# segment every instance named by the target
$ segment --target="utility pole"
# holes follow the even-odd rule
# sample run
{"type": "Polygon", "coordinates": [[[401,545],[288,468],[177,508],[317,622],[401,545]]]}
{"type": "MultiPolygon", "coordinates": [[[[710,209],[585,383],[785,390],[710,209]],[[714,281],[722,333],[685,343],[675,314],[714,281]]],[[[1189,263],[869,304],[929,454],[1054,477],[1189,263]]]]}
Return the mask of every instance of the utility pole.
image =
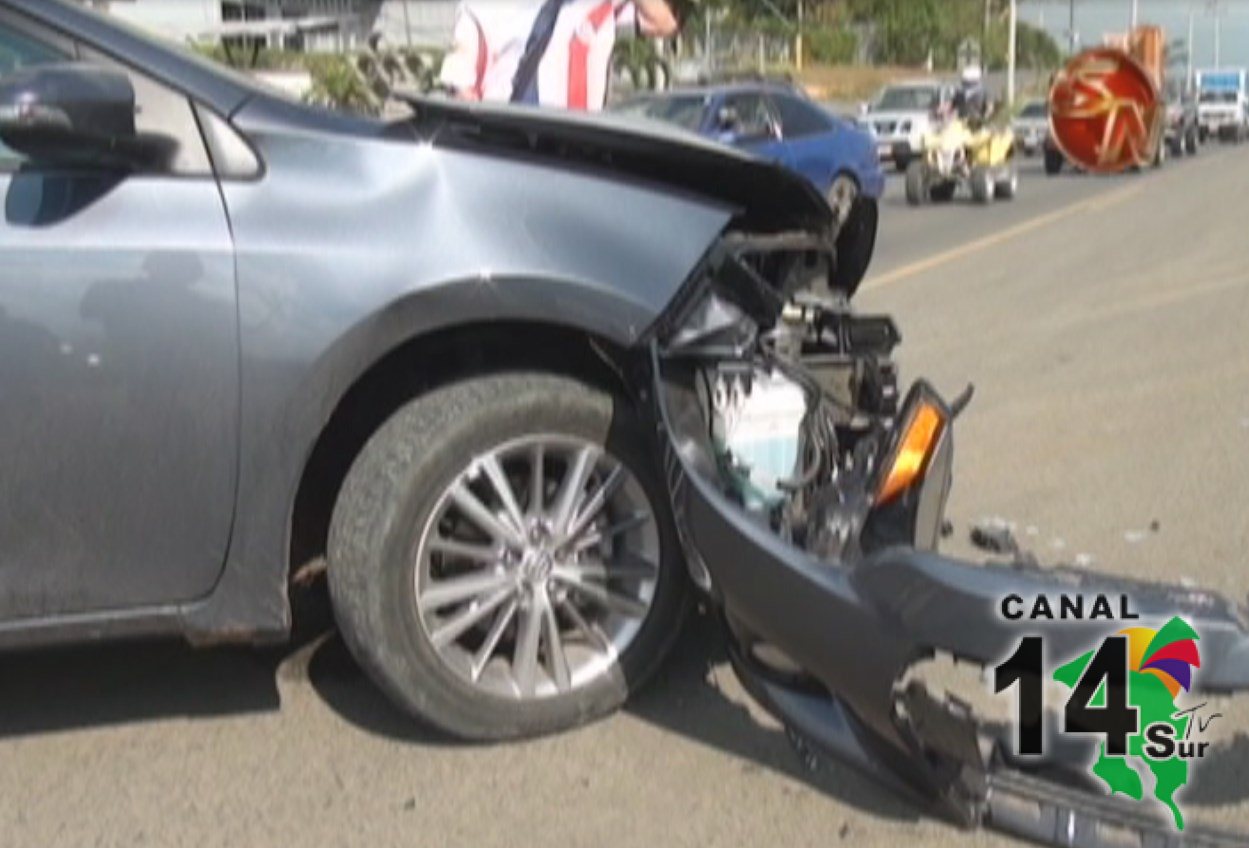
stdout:
{"type": "Polygon", "coordinates": [[[1009,6],[1008,43],[1008,55],[1007,62],[1008,66],[1007,83],[1007,107],[1013,107],[1015,101],[1016,79],[1017,22],[1017,0],[1010,0],[1009,6]]]}
{"type": "Polygon", "coordinates": [[[1138,21],[1138,0],[1131,0],[1130,7],[1130,19],[1129,32],[1130,32],[1136,29],[1138,21]]]}
{"type": "Polygon", "coordinates": [[[704,7],[703,11],[704,17],[705,33],[703,46],[704,58],[703,66],[706,73],[711,74],[714,53],[712,35],[712,22],[711,17],[712,11],[704,7]]]}
{"type": "Polygon", "coordinates": [[[1069,0],[1069,26],[1068,30],[1069,40],[1069,54],[1074,55],[1076,51],[1077,38],[1075,24],[1075,0],[1069,0]]]}
{"type": "Polygon", "coordinates": [[[1214,15],[1214,64],[1215,68],[1221,67],[1221,61],[1220,57],[1221,47],[1221,18],[1216,4],[1214,15]]]}
{"type": "Polygon", "coordinates": [[[987,69],[989,32],[991,20],[991,0],[984,0],[981,40],[980,41],[980,64],[983,69],[987,69]]]}
{"type": "Polygon", "coordinates": [[[1194,25],[1195,15],[1190,7],[1188,19],[1188,27],[1186,57],[1186,73],[1185,86],[1186,90],[1192,86],[1193,80],[1193,64],[1194,60],[1193,56],[1194,46],[1194,25]]]}
{"type": "Polygon", "coordinates": [[[412,35],[409,11],[409,0],[403,0],[403,12],[406,42],[408,48],[413,47],[412,35]]]}
{"type": "Polygon", "coordinates": [[[801,72],[803,68],[803,50],[804,46],[803,41],[804,36],[803,25],[803,4],[802,0],[798,0],[797,5],[797,18],[796,55],[796,70],[801,72]]]}

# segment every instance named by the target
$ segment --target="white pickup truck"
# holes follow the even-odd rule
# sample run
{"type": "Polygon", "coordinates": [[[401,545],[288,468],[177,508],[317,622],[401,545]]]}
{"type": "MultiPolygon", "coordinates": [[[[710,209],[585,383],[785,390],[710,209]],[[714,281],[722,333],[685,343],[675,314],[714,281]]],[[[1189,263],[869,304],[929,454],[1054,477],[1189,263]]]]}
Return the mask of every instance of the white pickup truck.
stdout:
{"type": "Polygon", "coordinates": [[[1198,121],[1202,140],[1212,137],[1239,142],[1249,137],[1249,93],[1246,88],[1246,72],[1244,68],[1232,69],[1206,70],[1197,71],[1195,79],[1198,96],[1198,121]]]}
{"type": "Polygon", "coordinates": [[[871,102],[862,106],[861,120],[875,135],[879,157],[882,162],[892,161],[898,171],[904,171],[912,158],[920,152],[923,138],[930,128],[934,113],[951,102],[954,94],[954,85],[936,80],[929,79],[890,84],[883,88],[871,102]]]}

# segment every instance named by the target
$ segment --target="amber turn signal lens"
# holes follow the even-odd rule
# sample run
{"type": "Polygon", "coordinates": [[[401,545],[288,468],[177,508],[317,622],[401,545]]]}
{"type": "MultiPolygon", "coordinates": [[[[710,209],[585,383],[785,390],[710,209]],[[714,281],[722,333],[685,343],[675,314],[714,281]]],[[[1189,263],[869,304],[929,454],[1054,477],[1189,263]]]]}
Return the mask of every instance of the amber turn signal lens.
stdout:
{"type": "Polygon", "coordinates": [[[914,483],[923,473],[928,456],[935,447],[944,422],[943,416],[939,409],[930,403],[921,403],[908,423],[887,475],[877,494],[876,505],[881,505],[891,500],[914,483]]]}

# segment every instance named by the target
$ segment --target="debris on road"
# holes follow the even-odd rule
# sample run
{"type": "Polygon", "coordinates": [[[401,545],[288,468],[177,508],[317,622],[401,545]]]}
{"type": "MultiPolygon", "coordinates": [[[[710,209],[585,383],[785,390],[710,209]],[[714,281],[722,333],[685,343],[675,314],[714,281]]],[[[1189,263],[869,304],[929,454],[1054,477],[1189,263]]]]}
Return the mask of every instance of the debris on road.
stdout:
{"type": "Polygon", "coordinates": [[[1160,529],[1160,523],[1158,519],[1154,519],[1150,521],[1147,530],[1132,529],[1124,532],[1124,540],[1131,544],[1136,544],[1144,540],[1149,533],[1157,533],[1160,529]]]}
{"type": "Polygon", "coordinates": [[[1019,553],[1020,549],[1013,533],[1014,524],[999,517],[992,517],[983,519],[972,526],[970,533],[970,541],[978,548],[994,553],[1015,554],[1019,553]]]}

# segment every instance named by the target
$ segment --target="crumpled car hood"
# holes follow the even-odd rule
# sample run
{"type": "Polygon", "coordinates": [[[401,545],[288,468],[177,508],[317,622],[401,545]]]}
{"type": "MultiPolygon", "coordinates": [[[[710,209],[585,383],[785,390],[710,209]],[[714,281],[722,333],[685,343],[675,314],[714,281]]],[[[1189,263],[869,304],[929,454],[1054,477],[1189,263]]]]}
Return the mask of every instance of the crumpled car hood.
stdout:
{"type": "Polygon", "coordinates": [[[595,115],[522,107],[500,106],[412,96],[406,99],[416,112],[411,122],[419,137],[437,146],[461,148],[488,154],[558,162],[574,167],[598,170],[626,179],[691,193],[735,208],[737,223],[759,233],[799,229],[833,235],[834,220],[826,201],[806,179],[781,167],[657,122],[644,122],[607,115],[595,115]]]}

